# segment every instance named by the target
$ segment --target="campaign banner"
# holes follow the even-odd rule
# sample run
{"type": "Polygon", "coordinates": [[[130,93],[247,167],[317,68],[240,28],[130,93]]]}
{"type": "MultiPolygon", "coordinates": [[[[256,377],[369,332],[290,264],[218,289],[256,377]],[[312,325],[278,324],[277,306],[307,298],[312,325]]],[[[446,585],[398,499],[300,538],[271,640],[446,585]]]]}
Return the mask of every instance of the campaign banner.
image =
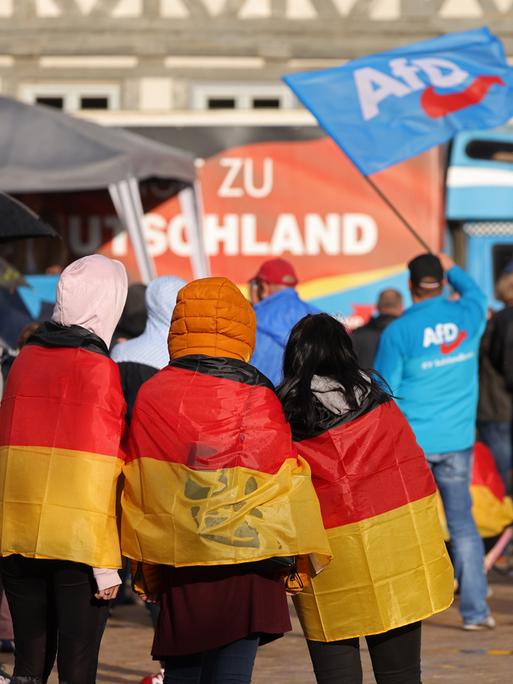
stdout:
{"type": "MultiPolygon", "coordinates": [[[[203,139],[208,156],[198,158],[198,167],[204,215],[203,222],[205,248],[209,256],[212,274],[226,276],[243,287],[256,272],[263,260],[277,256],[290,260],[299,274],[301,295],[325,310],[361,324],[372,312],[378,290],[389,284],[406,292],[405,263],[422,250],[392,212],[372,190],[347,158],[331,139],[319,136],[318,128],[306,127],[301,131],[292,127],[274,129],[239,127],[235,139],[247,138],[248,143],[231,146],[234,134],[233,127],[219,128],[215,131],[220,138],[213,146],[210,129],[195,129],[198,156],[203,139]]],[[[42,272],[58,257],[67,262],[95,251],[119,259],[126,265],[132,283],[140,278],[128,235],[118,220],[108,194],[103,192],[47,194],[38,198],[37,210],[64,238],[61,245],[53,244],[52,249],[65,249],[66,255],[39,254],[45,248],[41,241],[32,243],[30,257],[42,272]]],[[[434,250],[440,249],[443,220],[443,164],[438,150],[434,150],[379,174],[379,184],[434,250]]],[[[145,237],[159,275],[172,274],[191,280],[191,247],[187,239],[184,220],[174,186],[164,181],[149,180],[141,183],[145,237]]]]}
{"type": "Polygon", "coordinates": [[[447,35],[358,59],[334,68],[286,75],[282,78],[315,117],[323,128],[340,146],[365,175],[372,174],[450,140],[459,131],[466,129],[494,128],[504,123],[513,115],[513,68],[508,65],[502,43],[486,27],[447,35]]]}

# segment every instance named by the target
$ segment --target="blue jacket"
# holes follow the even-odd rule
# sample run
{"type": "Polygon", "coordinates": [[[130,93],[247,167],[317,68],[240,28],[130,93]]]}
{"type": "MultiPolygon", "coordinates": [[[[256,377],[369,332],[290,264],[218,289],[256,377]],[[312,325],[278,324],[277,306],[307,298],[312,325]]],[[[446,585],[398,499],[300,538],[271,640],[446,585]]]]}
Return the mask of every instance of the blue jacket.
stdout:
{"type": "Polygon", "coordinates": [[[282,379],[283,354],[291,331],[295,324],[306,315],[320,313],[319,309],[301,300],[295,290],[291,288],[287,288],[272,295],[254,306],[257,324],[255,349],[250,363],[254,366],[272,381],[274,385],[278,385],[282,379]]]}
{"type": "Polygon", "coordinates": [[[428,299],[413,305],[398,319],[390,324],[381,337],[374,368],[386,379],[416,435],[417,440],[427,455],[467,449],[474,444],[478,388],[478,358],[479,342],[486,323],[486,298],[477,285],[461,268],[455,266],[447,272],[448,281],[460,296],[458,301],[449,301],[442,296],[428,299]]]}

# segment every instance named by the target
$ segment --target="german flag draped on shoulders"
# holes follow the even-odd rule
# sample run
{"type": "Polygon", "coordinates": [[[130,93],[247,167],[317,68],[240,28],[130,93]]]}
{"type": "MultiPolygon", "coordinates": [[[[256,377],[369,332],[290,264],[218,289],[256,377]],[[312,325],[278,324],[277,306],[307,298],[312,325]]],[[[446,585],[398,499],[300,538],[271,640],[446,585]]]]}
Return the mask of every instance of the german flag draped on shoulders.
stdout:
{"type": "MultiPolygon", "coordinates": [[[[364,399],[359,410],[338,416],[334,415],[312,434],[295,434],[298,453],[309,462],[334,560],[294,601],[306,636],[310,640],[326,642],[380,633],[419,621],[447,608],[453,600],[453,570],[446,550],[438,517],[435,483],[424,456],[406,420],[393,400],[373,401],[364,399]]],[[[318,381],[331,379],[313,377],[318,381]]]]}
{"type": "Polygon", "coordinates": [[[472,512],[481,538],[490,538],[498,536],[503,532],[505,528],[513,524],[513,499],[509,496],[499,473],[491,450],[482,442],[476,442],[474,449],[474,454],[471,487],[473,506],[472,512]]]}
{"type": "Polygon", "coordinates": [[[331,555],[308,465],[296,456],[281,405],[270,382],[248,363],[254,343],[255,325],[252,309],[235,286],[225,278],[208,278],[191,283],[179,292],[168,339],[172,362],[143,385],[136,400],[129,438],[123,498],[122,546],[124,555],[137,561],[178,567],[238,564],[261,560],[275,556],[314,555],[318,568],[326,565],[331,555]]]}
{"type": "Polygon", "coordinates": [[[43,324],[29,340],[11,367],[0,410],[0,502],[2,518],[0,529],[0,556],[16,554],[32,558],[67,560],[101,568],[121,568],[121,559],[116,510],[117,481],[122,469],[123,456],[120,446],[125,426],[124,417],[126,409],[117,366],[109,357],[108,345],[126,299],[127,279],[124,266],[99,254],[73,262],[64,272],[59,282],[53,321],[43,324]]]}

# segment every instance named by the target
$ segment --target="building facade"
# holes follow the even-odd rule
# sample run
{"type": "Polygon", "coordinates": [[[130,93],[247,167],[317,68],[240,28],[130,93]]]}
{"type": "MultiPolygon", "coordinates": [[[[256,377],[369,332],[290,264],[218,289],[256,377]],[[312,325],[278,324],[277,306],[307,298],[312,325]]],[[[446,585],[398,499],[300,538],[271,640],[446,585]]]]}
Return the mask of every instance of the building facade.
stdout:
{"type": "Polygon", "coordinates": [[[508,53],[513,55],[513,0],[0,0],[0,94],[50,105],[108,122],[164,121],[167,115],[187,111],[238,110],[298,109],[298,104],[279,78],[286,72],[334,65],[351,58],[452,31],[487,25],[504,40],[508,53]]]}

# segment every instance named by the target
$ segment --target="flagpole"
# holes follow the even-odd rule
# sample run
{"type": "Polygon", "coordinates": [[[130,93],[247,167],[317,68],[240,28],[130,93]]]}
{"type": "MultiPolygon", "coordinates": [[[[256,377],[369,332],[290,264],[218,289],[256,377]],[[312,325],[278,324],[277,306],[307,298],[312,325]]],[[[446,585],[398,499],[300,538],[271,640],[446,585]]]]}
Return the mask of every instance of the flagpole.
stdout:
{"type": "Polygon", "coordinates": [[[418,242],[428,253],[432,253],[431,249],[428,245],[403,215],[383,192],[376,184],[373,180],[361,172],[355,164],[356,168],[360,171],[360,173],[368,184],[374,191],[384,202],[418,242]]]}

